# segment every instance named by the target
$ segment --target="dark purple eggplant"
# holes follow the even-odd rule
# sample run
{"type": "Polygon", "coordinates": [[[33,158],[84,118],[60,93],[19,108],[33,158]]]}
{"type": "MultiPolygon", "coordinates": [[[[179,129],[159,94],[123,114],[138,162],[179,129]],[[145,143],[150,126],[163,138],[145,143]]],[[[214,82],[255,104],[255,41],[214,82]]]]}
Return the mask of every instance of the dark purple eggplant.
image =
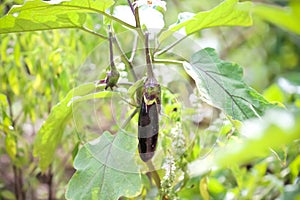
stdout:
{"type": "Polygon", "coordinates": [[[152,103],[154,104],[147,105],[145,102],[143,97],[140,110],[138,124],[138,135],[139,143],[138,147],[140,156],[143,161],[146,162],[152,158],[156,149],[158,136],[159,128],[159,115],[158,106],[156,102],[152,103]]]}

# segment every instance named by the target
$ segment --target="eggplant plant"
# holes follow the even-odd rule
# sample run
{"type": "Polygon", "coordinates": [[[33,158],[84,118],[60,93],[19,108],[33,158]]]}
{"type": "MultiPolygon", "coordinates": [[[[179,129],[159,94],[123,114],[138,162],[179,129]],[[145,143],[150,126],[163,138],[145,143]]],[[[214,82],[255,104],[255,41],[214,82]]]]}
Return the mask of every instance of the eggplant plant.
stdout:
{"type": "MultiPolygon", "coordinates": [[[[125,199],[249,199],[260,193],[259,199],[291,198],[299,195],[299,148],[294,144],[299,144],[299,97],[294,92],[295,105],[293,110],[283,109],[285,102],[272,99],[269,95],[261,94],[244,81],[243,67],[238,64],[224,60],[227,50],[219,55],[220,50],[209,47],[201,48],[203,29],[225,27],[229,30],[247,31],[252,26],[254,17],[269,21],[299,35],[298,19],[299,3],[290,1],[291,14],[285,9],[248,1],[226,0],[206,11],[201,11],[207,3],[195,1],[185,1],[184,5],[179,1],[147,0],[74,0],[48,1],[32,0],[11,7],[7,13],[0,18],[1,54],[1,64],[9,66],[9,75],[1,71],[0,110],[2,114],[0,124],[5,140],[5,150],[12,162],[15,182],[15,193],[11,199],[24,199],[29,196],[30,188],[34,181],[23,187],[22,162],[36,161],[30,168],[35,177],[48,176],[49,193],[48,199],[102,199],[106,200],[125,199]],[[25,126],[16,126],[20,115],[16,118],[13,110],[20,110],[20,101],[33,107],[42,95],[46,94],[47,106],[48,113],[39,115],[37,120],[44,121],[34,137],[32,155],[23,156],[27,151],[19,151],[21,143],[17,140],[25,126]],[[57,46],[55,51],[38,62],[34,52],[32,58],[26,50],[40,45],[37,38],[34,45],[26,45],[32,36],[26,36],[24,32],[40,31],[36,36],[44,39],[47,45],[57,46]],[[54,192],[53,184],[55,173],[61,169],[61,165],[72,166],[75,170],[62,191],[54,192]],[[62,57],[65,53],[59,42],[65,40],[63,47],[73,46],[74,51],[69,56],[81,63],[79,67],[66,72],[72,65],[62,57]],[[170,20],[174,13],[173,6],[191,6],[194,11],[178,13],[178,18],[170,20]],[[23,94],[32,94],[34,90],[40,91],[33,102],[27,102],[26,98],[19,98],[23,94]],[[270,158],[275,158],[282,171],[274,171],[274,162],[269,170],[270,158]],[[289,25],[269,17],[274,13],[289,21],[289,25]],[[54,29],[74,29],[70,37],[63,37],[68,31],[55,32],[54,29]],[[28,81],[23,80],[17,69],[25,68],[28,81]],[[34,76],[34,82],[20,92],[23,84],[31,80],[34,76]],[[14,52],[15,64],[8,55],[12,48],[14,52]],[[20,35],[21,47],[13,42],[20,35]],[[289,176],[279,177],[287,171],[291,172],[289,176]],[[54,32],[50,37],[45,36],[49,30],[54,32]],[[283,185],[287,182],[292,186],[287,189],[283,185]],[[59,89],[57,100],[52,97],[59,89]],[[65,159],[58,160],[66,152],[65,159]],[[268,171],[272,176],[264,176],[268,171]]],[[[34,111],[29,109],[22,122],[31,120],[34,125],[34,111]]],[[[0,199],[5,198],[2,194],[0,181],[0,199]]],[[[294,81],[289,88],[297,88],[294,81]]]]}

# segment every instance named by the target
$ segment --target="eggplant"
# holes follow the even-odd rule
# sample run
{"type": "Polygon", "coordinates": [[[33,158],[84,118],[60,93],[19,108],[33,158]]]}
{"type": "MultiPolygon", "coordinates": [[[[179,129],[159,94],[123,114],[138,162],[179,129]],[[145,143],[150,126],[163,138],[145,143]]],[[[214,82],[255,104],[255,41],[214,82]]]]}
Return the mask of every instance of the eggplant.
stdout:
{"type": "Polygon", "coordinates": [[[140,158],[145,162],[151,159],[154,155],[156,149],[158,137],[159,129],[159,124],[160,102],[160,84],[149,84],[149,82],[144,85],[144,89],[140,110],[138,122],[138,138],[139,142],[138,146],[140,158]]]}

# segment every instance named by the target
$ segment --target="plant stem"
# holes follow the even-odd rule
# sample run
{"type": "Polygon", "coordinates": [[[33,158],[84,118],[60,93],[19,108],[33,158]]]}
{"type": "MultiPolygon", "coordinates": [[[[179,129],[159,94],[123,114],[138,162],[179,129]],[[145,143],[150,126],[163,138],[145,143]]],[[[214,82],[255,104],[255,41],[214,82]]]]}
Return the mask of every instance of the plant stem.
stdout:
{"type": "Polygon", "coordinates": [[[125,22],[124,21],[117,18],[112,15],[109,14],[104,12],[102,12],[100,13],[107,17],[121,24],[122,25],[123,25],[130,29],[135,29],[136,27],[129,24],[125,22]]]}
{"type": "Polygon", "coordinates": [[[23,189],[23,176],[22,169],[18,168],[17,167],[18,173],[18,180],[20,189],[20,193],[23,200],[25,200],[25,193],[23,189]]]}
{"type": "Polygon", "coordinates": [[[22,188],[23,185],[22,176],[21,170],[17,168],[17,166],[13,164],[14,183],[14,185],[16,197],[17,200],[25,200],[25,194],[22,188]]]}
{"type": "Polygon", "coordinates": [[[130,0],[127,0],[128,4],[130,7],[133,14],[134,16],[135,14],[134,8],[130,0]]]}
{"type": "Polygon", "coordinates": [[[161,181],[159,176],[156,170],[155,169],[155,168],[151,160],[150,160],[146,163],[148,167],[151,172],[151,174],[158,189],[162,188],[161,187],[161,181]]]}
{"type": "Polygon", "coordinates": [[[179,39],[173,43],[161,50],[154,53],[154,56],[157,56],[163,54],[171,49],[183,40],[189,36],[187,35],[179,39]]]}
{"type": "Polygon", "coordinates": [[[53,199],[52,196],[52,187],[53,175],[51,170],[52,168],[52,167],[50,164],[48,171],[48,177],[49,175],[48,182],[48,200],[52,200],[53,199]]]}
{"type": "MultiPolygon", "coordinates": [[[[140,28],[141,27],[140,23],[139,12],[138,6],[137,5],[134,11],[136,11],[134,13],[136,24],[136,28],[140,28]]],[[[134,0],[135,3],[137,0],[134,0]]]]}
{"type": "MultiPolygon", "coordinates": [[[[19,169],[14,163],[12,167],[13,167],[14,181],[14,187],[16,195],[16,199],[19,200],[25,200],[25,194],[22,187],[23,187],[23,182],[22,178],[23,178],[21,169],[19,169]]],[[[9,108],[9,114],[10,120],[12,124],[10,125],[14,128],[12,129],[15,130],[15,120],[13,119],[14,117],[12,106],[11,98],[10,97],[8,93],[7,96],[7,100],[9,108]]],[[[17,158],[17,155],[16,156],[17,158]]]]}
{"type": "Polygon", "coordinates": [[[128,124],[138,111],[140,109],[136,108],[135,109],[125,121],[122,125],[121,127],[122,129],[126,128],[126,127],[128,124]]]}
{"type": "Polygon", "coordinates": [[[113,39],[111,27],[112,26],[108,25],[109,33],[109,47],[110,61],[110,65],[111,71],[115,71],[117,70],[114,62],[113,49],[113,39]]]}
{"type": "MultiPolygon", "coordinates": [[[[139,15],[139,10],[138,6],[136,6],[134,14],[135,19],[136,23],[136,24],[135,28],[138,33],[138,34],[142,40],[143,38],[144,40],[144,36],[142,31],[141,28],[140,20],[139,15]]],[[[134,0],[135,3],[137,0],[134,0]]]]}
{"type": "Polygon", "coordinates": [[[155,79],[152,67],[152,62],[149,46],[149,34],[147,31],[145,34],[145,52],[146,56],[147,70],[147,78],[150,79],[155,79]]]}
{"type": "Polygon", "coordinates": [[[16,198],[18,200],[20,199],[19,188],[18,181],[17,172],[17,168],[14,164],[13,166],[13,170],[14,178],[14,187],[16,198]]]}
{"type": "Polygon", "coordinates": [[[132,63],[127,57],[122,49],[120,44],[117,38],[115,36],[114,38],[114,42],[116,45],[120,54],[121,54],[121,58],[124,63],[128,66],[129,66],[130,69],[129,69],[131,73],[132,74],[135,81],[137,81],[137,77],[133,68],[133,64],[132,63]]]}
{"type": "Polygon", "coordinates": [[[185,62],[183,61],[177,60],[163,59],[155,59],[154,58],[153,63],[164,64],[174,64],[181,65],[185,62]]]}
{"type": "Polygon", "coordinates": [[[92,34],[106,40],[108,39],[108,37],[98,33],[94,31],[89,29],[86,27],[80,27],[80,29],[84,31],[92,34]]]}
{"type": "Polygon", "coordinates": [[[129,62],[133,62],[133,60],[135,56],[137,50],[138,42],[138,38],[139,38],[137,34],[135,34],[135,37],[132,50],[130,60],[129,58],[129,62]]]}

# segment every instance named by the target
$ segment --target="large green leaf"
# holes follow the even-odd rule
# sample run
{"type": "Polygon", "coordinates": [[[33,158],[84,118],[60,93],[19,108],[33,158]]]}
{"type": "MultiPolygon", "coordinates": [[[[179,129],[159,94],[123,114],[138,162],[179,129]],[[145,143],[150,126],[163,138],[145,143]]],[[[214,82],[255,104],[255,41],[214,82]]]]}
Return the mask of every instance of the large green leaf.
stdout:
{"type": "Polygon", "coordinates": [[[220,168],[247,163],[256,158],[261,158],[270,155],[271,149],[277,150],[283,146],[291,143],[296,140],[300,140],[300,113],[293,113],[283,110],[270,110],[260,119],[255,119],[247,120],[243,125],[241,129],[241,138],[230,141],[227,145],[216,149],[208,156],[204,159],[195,161],[189,165],[192,176],[197,176],[207,172],[213,167],[218,167],[220,168]]]}
{"type": "Polygon", "coordinates": [[[216,7],[208,11],[200,12],[194,15],[189,14],[189,15],[184,14],[180,14],[178,18],[178,22],[174,25],[173,25],[166,31],[162,33],[159,39],[161,41],[165,39],[178,30],[184,28],[185,34],[189,35],[197,31],[207,28],[221,26],[248,26],[252,25],[252,19],[250,14],[251,2],[245,2],[239,3],[238,0],[226,0],[216,7]]]}
{"type": "Polygon", "coordinates": [[[137,143],[136,137],[122,131],[120,131],[114,135],[112,135],[108,132],[104,132],[102,136],[93,141],[86,144],[79,150],[74,162],[74,167],[78,170],[71,179],[68,186],[66,194],[66,199],[99,200],[97,199],[114,200],[118,199],[122,196],[129,197],[137,196],[141,191],[142,187],[141,178],[138,167],[135,163],[135,158],[137,143]]]}
{"type": "Polygon", "coordinates": [[[300,34],[300,28],[299,24],[300,18],[300,1],[298,0],[291,0],[290,7],[284,7],[274,6],[263,4],[256,4],[253,8],[253,13],[260,17],[261,18],[274,24],[284,28],[295,33],[300,34]]]}
{"type": "Polygon", "coordinates": [[[92,12],[104,13],[107,8],[114,4],[114,0],[103,0],[99,1],[89,0],[80,0],[64,1],[54,0],[50,1],[30,0],[32,1],[27,1],[22,5],[13,6],[13,8],[5,16],[0,19],[0,34],[5,33],[44,30],[66,28],[79,28],[84,25],[87,13],[92,12]]]}
{"type": "Polygon", "coordinates": [[[62,135],[64,131],[66,124],[70,119],[72,117],[72,113],[73,109],[76,109],[76,103],[73,104],[74,101],[79,102],[82,97],[85,100],[96,98],[104,98],[109,96],[112,93],[108,91],[99,92],[92,95],[88,94],[96,89],[94,83],[89,83],[80,86],[70,91],[62,101],[53,107],[50,114],[38,132],[34,144],[34,156],[39,158],[39,165],[42,170],[46,170],[50,163],[52,162],[57,146],[61,140],[62,135]],[[89,98],[85,97],[88,96],[89,98]]]}
{"type": "Polygon", "coordinates": [[[201,94],[204,101],[223,110],[228,115],[232,116],[233,118],[241,121],[249,118],[258,117],[263,114],[266,109],[272,106],[268,101],[263,98],[260,94],[246,84],[242,79],[243,73],[243,68],[236,64],[224,61],[219,59],[214,49],[210,48],[201,50],[192,55],[191,63],[184,63],[184,68],[189,75],[195,80],[197,87],[201,94]]]}

